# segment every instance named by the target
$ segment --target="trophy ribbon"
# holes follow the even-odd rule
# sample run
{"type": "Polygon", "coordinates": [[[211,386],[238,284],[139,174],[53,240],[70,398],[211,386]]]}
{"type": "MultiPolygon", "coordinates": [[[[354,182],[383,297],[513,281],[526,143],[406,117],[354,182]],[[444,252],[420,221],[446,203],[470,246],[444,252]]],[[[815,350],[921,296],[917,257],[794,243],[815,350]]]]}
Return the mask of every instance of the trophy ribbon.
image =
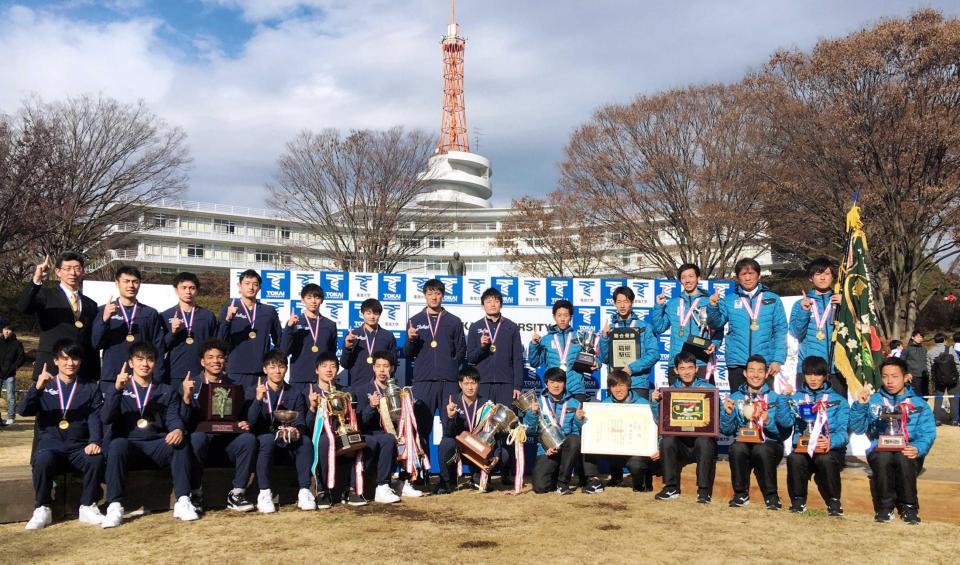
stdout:
{"type": "Polygon", "coordinates": [[[64,403],[64,394],[59,376],[58,375],[55,379],[58,392],[58,399],[62,415],[62,420],[66,421],[66,417],[72,403],[77,387],[77,382],[75,379],[68,398],[64,403]]]}
{"type": "Polygon", "coordinates": [[[820,435],[824,432],[829,435],[829,425],[827,419],[827,405],[828,395],[824,394],[821,400],[815,403],[813,410],[816,414],[816,419],[810,432],[810,439],[806,454],[813,458],[820,435]]]}
{"type": "Polygon", "coordinates": [[[557,333],[553,334],[553,345],[557,352],[561,366],[566,367],[567,365],[567,360],[572,342],[573,338],[573,331],[571,330],[566,339],[565,347],[561,348],[557,333]]]}
{"type": "Polygon", "coordinates": [[[523,478],[525,471],[525,454],[524,445],[527,439],[526,435],[527,427],[523,424],[519,424],[509,431],[506,443],[514,446],[515,465],[514,484],[514,494],[520,494],[523,484],[523,478]]]}
{"type": "Polygon", "coordinates": [[[405,445],[407,452],[405,469],[411,476],[415,476],[418,463],[422,469],[430,469],[430,465],[429,456],[423,452],[418,440],[418,431],[416,421],[414,415],[413,403],[409,395],[404,395],[401,402],[402,410],[398,435],[405,445]]]}
{"type": "Polygon", "coordinates": [[[754,425],[758,430],[762,441],[766,441],[765,432],[765,422],[767,415],[768,405],[765,394],[757,397],[755,401],[757,417],[754,421],[754,425]]]}
{"type": "Polygon", "coordinates": [[[336,482],[336,441],[334,434],[332,422],[332,418],[328,417],[324,408],[323,410],[323,417],[319,419],[322,423],[321,425],[325,430],[328,441],[328,445],[327,456],[328,460],[327,481],[327,489],[333,489],[336,482]]]}
{"type": "Polygon", "coordinates": [[[763,301],[761,292],[758,292],[756,297],[758,298],[755,309],[753,306],[753,299],[740,296],[739,299],[744,307],[751,322],[751,330],[758,328],[758,324],[759,316],[763,301]]]}
{"type": "Polygon", "coordinates": [[[828,302],[827,306],[822,315],[819,312],[816,300],[811,302],[811,314],[814,319],[818,334],[823,333],[826,327],[827,322],[830,318],[834,304],[828,302]]]}
{"type": "MultiPolygon", "coordinates": [[[[904,400],[897,404],[899,405],[901,410],[900,421],[901,419],[901,431],[904,437],[904,441],[909,445],[910,441],[908,428],[909,416],[909,410],[913,408],[913,404],[908,400],[904,400]]],[[[884,398],[885,405],[892,407],[895,406],[885,398],[884,398]]]]}

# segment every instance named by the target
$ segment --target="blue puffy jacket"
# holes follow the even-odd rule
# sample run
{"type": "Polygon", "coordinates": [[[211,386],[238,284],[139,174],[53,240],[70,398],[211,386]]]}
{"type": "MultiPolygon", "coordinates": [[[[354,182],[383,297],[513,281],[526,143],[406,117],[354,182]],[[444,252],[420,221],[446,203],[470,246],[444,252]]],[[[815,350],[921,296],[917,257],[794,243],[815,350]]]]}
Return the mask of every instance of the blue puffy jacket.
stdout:
{"type": "Polygon", "coordinates": [[[548,326],[546,335],[541,337],[539,343],[531,341],[528,347],[527,362],[535,370],[543,365],[545,369],[559,366],[565,361],[567,369],[566,391],[572,395],[577,394],[582,394],[586,392],[583,375],[573,370],[573,363],[581,349],[576,340],[575,332],[570,325],[562,331],[555,324],[548,326]],[[561,349],[565,347],[568,336],[573,336],[565,360],[561,360],[559,351],[554,342],[555,337],[561,349]]]}
{"type": "MultiPolygon", "coordinates": [[[[771,390],[765,382],[759,392],[753,397],[765,400],[768,406],[767,413],[764,423],[764,439],[768,442],[781,442],[788,438],[792,432],[794,417],[787,402],[787,397],[771,390]]],[[[747,422],[736,408],[729,414],[721,406],[720,430],[722,434],[733,437],[737,436],[740,428],[747,426],[747,422]]],[[[737,391],[730,394],[729,398],[735,400],[742,400],[750,396],[748,387],[745,383],[737,391]]]]}
{"type": "Polygon", "coordinates": [[[726,326],[726,348],[725,353],[727,366],[745,366],[748,358],[753,355],[762,355],[768,364],[775,363],[783,364],[786,358],[786,344],[787,324],[784,307],[779,296],[764,285],[759,284],[752,300],[746,292],[737,284],[733,292],[725,295],[716,306],[707,305],[708,323],[712,329],[719,330],[726,326]],[[741,302],[741,297],[749,302],[755,308],[758,300],[762,300],[758,319],[759,329],[755,331],[751,330],[751,322],[746,309],[741,302]]]}
{"type": "Polygon", "coordinates": [[[875,414],[879,407],[884,405],[893,406],[905,403],[910,407],[907,423],[908,443],[917,448],[920,456],[925,456],[931,448],[936,438],[936,428],[935,419],[929,405],[923,397],[916,394],[911,387],[907,386],[899,395],[892,395],[882,388],[870,396],[867,403],[854,402],[850,410],[850,432],[856,434],[865,433],[871,441],[870,451],[876,447],[878,437],[886,428],[886,423],[875,414]]]}
{"type": "MultiPolygon", "coordinates": [[[[553,413],[557,422],[561,423],[562,430],[565,435],[580,435],[581,421],[575,417],[576,410],[581,406],[580,401],[576,400],[571,394],[565,391],[562,397],[555,402],[548,393],[538,396],[537,400],[542,410],[549,410],[550,408],[546,401],[553,405],[553,413]],[[562,414],[566,406],[566,415],[562,414]]],[[[537,413],[528,410],[523,413],[522,422],[526,425],[528,434],[537,437],[537,456],[545,455],[546,451],[539,439],[539,417],[537,413]]]]}
{"type": "MultiPolygon", "coordinates": [[[[661,304],[657,304],[651,312],[650,322],[657,334],[661,335],[670,330],[670,341],[669,358],[671,362],[681,350],[687,338],[692,334],[701,335],[697,314],[693,314],[686,324],[682,324],[679,313],[679,307],[682,302],[687,313],[696,302],[696,309],[705,308],[709,303],[709,295],[698,287],[692,296],[685,291],[661,304]],[[682,329],[684,335],[679,335],[682,329]]],[[[711,331],[710,336],[715,345],[719,347],[722,334],[717,331],[711,331]]],[[[697,363],[700,367],[706,364],[698,358],[697,363]]]]}
{"type": "MultiPolygon", "coordinates": [[[[825,382],[819,390],[813,391],[806,384],[790,397],[795,404],[811,402],[826,401],[827,428],[823,433],[829,431],[830,449],[842,448],[847,445],[849,438],[848,430],[849,424],[849,405],[847,399],[834,390],[829,382],[825,382]]],[[[792,443],[795,448],[800,437],[808,432],[806,421],[799,418],[794,413],[794,433],[792,443]]]]}
{"type": "MultiPolygon", "coordinates": [[[[789,331],[799,342],[799,349],[797,369],[797,374],[802,374],[802,365],[805,358],[812,356],[819,356],[826,360],[831,360],[829,348],[833,331],[833,310],[829,311],[824,331],[824,339],[817,339],[818,328],[811,310],[803,310],[801,301],[797,301],[792,308],[789,326],[789,331]]],[[[815,303],[818,312],[823,315],[830,304],[830,300],[833,295],[832,291],[822,294],[817,293],[813,288],[807,293],[807,297],[815,303]]]]}
{"type": "MultiPolygon", "coordinates": [[[[630,315],[625,319],[620,317],[618,313],[613,313],[608,324],[611,329],[634,327],[641,331],[640,342],[640,357],[628,365],[631,375],[631,388],[648,389],[653,388],[655,375],[652,369],[660,359],[659,342],[653,327],[650,323],[640,320],[636,313],[631,311],[630,315]]],[[[599,344],[599,356],[602,363],[608,362],[610,351],[610,337],[601,337],[599,344]]]]}

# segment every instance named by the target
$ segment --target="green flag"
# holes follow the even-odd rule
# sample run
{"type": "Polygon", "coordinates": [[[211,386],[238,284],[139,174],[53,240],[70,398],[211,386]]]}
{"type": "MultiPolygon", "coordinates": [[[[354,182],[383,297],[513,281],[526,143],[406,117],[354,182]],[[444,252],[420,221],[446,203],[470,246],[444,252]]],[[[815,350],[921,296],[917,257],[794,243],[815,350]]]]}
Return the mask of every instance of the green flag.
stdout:
{"type": "Polygon", "coordinates": [[[851,393],[855,393],[865,384],[869,384],[876,390],[880,385],[880,375],[872,354],[880,349],[880,341],[876,331],[877,321],[870,283],[868,248],[858,205],[854,204],[847,215],[847,230],[849,234],[849,244],[845,258],[841,265],[836,290],[842,293],[842,301],[837,311],[833,337],[834,347],[834,365],[844,378],[851,393]]]}

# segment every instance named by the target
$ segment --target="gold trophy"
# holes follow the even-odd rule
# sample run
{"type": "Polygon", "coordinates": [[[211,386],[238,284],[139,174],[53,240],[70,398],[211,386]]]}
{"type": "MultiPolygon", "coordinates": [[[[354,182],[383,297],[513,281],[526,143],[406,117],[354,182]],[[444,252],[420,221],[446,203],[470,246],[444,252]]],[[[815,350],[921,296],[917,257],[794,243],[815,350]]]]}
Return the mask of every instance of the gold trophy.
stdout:
{"type": "Polygon", "coordinates": [[[493,404],[489,401],[480,409],[488,411],[477,427],[478,432],[472,433],[465,431],[460,433],[456,439],[461,455],[478,467],[488,471],[497,464],[497,458],[491,457],[496,434],[503,432],[509,432],[515,425],[519,424],[519,420],[511,409],[501,404],[493,404]]]}
{"type": "Polygon", "coordinates": [[[324,399],[326,406],[326,413],[338,421],[336,444],[336,452],[337,456],[353,453],[365,447],[365,442],[353,423],[349,422],[348,414],[353,400],[352,395],[348,392],[337,391],[335,385],[331,383],[329,392],[324,399]]]}

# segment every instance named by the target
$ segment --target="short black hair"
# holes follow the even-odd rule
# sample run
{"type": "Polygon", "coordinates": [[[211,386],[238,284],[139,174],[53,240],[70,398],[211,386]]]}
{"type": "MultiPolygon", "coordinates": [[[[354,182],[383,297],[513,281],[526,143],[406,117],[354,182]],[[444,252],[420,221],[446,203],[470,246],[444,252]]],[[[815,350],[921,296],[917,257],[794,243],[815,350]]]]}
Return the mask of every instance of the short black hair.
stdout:
{"type": "Polygon", "coordinates": [[[960,343],[960,332],[953,334],[952,339],[954,342],[955,343],[960,343]]]}
{"type": "Polygon", "coordinates": [[[287,353],[280,349],[275,349],[268,352],[264,357],[261,366],[266,367],[270,365],[276,364],[284,366],[288,366],[287,353]]]}
{"type": "Polygon", "coordinates": [[[487,298],[495,298],[502,306],[503,300],[503,296],[500,290],[490,287],[483,292],[481,296],[481,303],[485,302],[487,298]]]}
{"type": "Polygon", "coordinates": [[[391,368],[396,368],[397,364],[395,355],[387,350],[381,350],[373,353],[371,357],[373,358],[374,364],[378,359],[383,359],[387,360],[390,364],[391,368]]]}
{"type": "Polygon", "coordinates": [[[309,296],[319,296],[322,302],[325,298],[325,293],[322,287],[314,283],[310,283],[303,286],[300,294],[301,298],[309,296]]]}
{"type": "Polygon", "coordinates": [[[207,352],[211,350],[219,350],[225,355],[229,353],[230,349],[228,344],[223,340],[216,338],[211,338],[206,340],[200,345],[199,352],[199,357],[202,358],[205,354],[207,352]]]}
{"type": "Polygon", "coordinates": [[[55,342],[52,350],[52,354],[55,358],[62,354],[74,360],[82,360],[84,352],[83,347],[75,341],[71,339],[62,339],[55,342]]]}
{"type": "Polygon", "coordinates": [[[807,273],[809,277],[822,273],[828,270],[830,270],[833,275],[836,276],[837,272],[832,261],[829,258],[821,256],[814,259],[807,265],[807,273]]]}
{"type": "MultiPolygon", "coordinates": [[[[902,346],[902,342],[899,340],[894,339],[889,342],[889,346],[891,350],[897,349],[898,348],[902,346]]],[[[958,335],[960,335],[960,334],[955,335],[955,339],[956,341],[958,335]]]]}
{"type": "Polygon", "coordinates": [[[673,363],[675,368],[678,368],[680,364],[685,363],[691,363],[696,364],[697,360],[695,355],[689,351],[681,351],[676,355],[675,355],[673,363]]]}
{"type": "Polygon", "coordinates": [[[198,277],[194,274],[189,272],[181,272],[174,277],[172,285],[176,288],[180,283],[185,282],[191,282],[197,287],[198,291],[200,287],[200,282],[198,277]]]}
{"type": "Polygon", "coordinates": [[[5,318],[0,318],[0,329],[9,328],[12,330],[16,329],[15,328],[12,321],[5,318]]]}
{"type": "Polygon", "coordinates": [[[688,270],[693,270],[698,278],[701,276],[701,271],[698,265],[689,262],[683,264],[678,267],[677,272],[677,279],[679,279],[684,272],[688,270]]]}
{"type": "Polygon", "coordinates": [[[891,356],[884,359],[879,366],[878,370],[882,372],[883,368],[890,366],[895,366],[899,368],[902,372],[905,375],[909,373],[908,365],[903,359],[896,357],[891,356]]]}
{"type": "Polygon", "coordinates": [[[262,284],[262,279],[260,275],[256,270],[252,269],[248,269],[241,272],[238,277],[238,281],[242,282],[243,280],[248,278],[252,278],[256,280],[258,284],[262,284]]]}
{"type": "Polygon", "coordinates": [[[762,355],[754,354],[749,357],[746,362],[744,366],[746,366],[753,362],[758,362],[762,364],[766,367],[767,365],[767,361],[762,355]]]}
{"type": "Polygon", "coordinates": [[[617,385],[627,384],[628,386],[631,382],[631,375],[622,369],[615,369],[609,373],[607,380],[607,388],[610,389],[617,385]]]}
{"type": "Polygon", "coordinates": [[[142,276],[140,271],[137,267],[129,265],[123,265],[118,268],[115,273],[115,281],[119,281],[122,275],[126,275],[134,277],[138,280],[142,280],[142,276]]]}
{"type": "Polygon", "coordinates": [[[462,382],[464,379],[469,378],[479,383],[481,378],[479,371],[475,367],[471,366],[466,366],[460,370],[458,377],[458,382],[462,382]]]}
{"type": "Polygon", "coordinates": [[[61,268],[63,263],[70,261],[75,261],[79,262],[81,267],[85,267],[85,260],[82,254],[74,251],[68,251],[61,253],[57,256],[55,264],[56,268],[61,268]]]}
{"type": "Polygon", "coordinates": [[[128,354],[128,360],[131,360],[136,357],[141,356],[156,361],[158,360],[158,352],[156,347],[151,342],[145,341],[137,341],[131,345],[128,354]]]}
{"type": "Polygon", "coordinates": [[[441,294],[445,294],[445,284],[437,278],[433,278],[428,280],[424,283],[422,288],[422,292],[425,293],[429,290],[438,290],[441,294]]]}
{"type": "Polygon", "coordinates": [[[918,329],[915,329],[911,335],[911,337],[919,336],[923,337],[923,332],[918,329]]]}
{"type": "Polygon", "coordinates": [[[369,310],[374,312],[376,314],[382,314],[383,310],[383,307],[379,300],[375,298],[368,298],[363,301],[360,306],[360,311],[361,313],[369,310]]]}
{"type": "Polygon", "coordinates": [[[315,362],[315,369],[320,367],[321,364],[328,362],[334,362],[339,371],[340,366],[339,361],[335,353],[331,351],[324,351],[317,355],[315,362]]]}
{"type": "Polygon", "coordinates": [[[635,301],[635,293],[630,287],[626,286],[619,286],[613,290],[612,296],[612,300],[616,302],[618,295],[622,295],[626,296],[631,303],[635,301]]]}
{"type": "Polygon", "coordinates": [[[546,381],[559,381],[565,383],[567,378],[566,371],[558,367],[552,367],[545,372],[544,379],[546,381]]]}
{"type": "Polygon", "coordinates": [[[748,268],[753,270],[759,274],[761,271],[759,263],[755,259],[751,258],[740,258],[736,263],[734,269],[734,274],[739,275],[741,271],[748,268]]]}
{"type": "Polygon", "coordinates": [[[934,338],[934,342],[937,343],[944,343],[946,340],[947,335],[941,332],[939,332],[935,334],[934,338]]]}
{"type": "Polygon", "coordinates": [[[573,307],[572,303],[568,300],[564,299],[560,299],[555,301],[552,307],[552,314],[556,316],[558,309],[567,309],[572,316],[573,312],[573,307]]]}
{"type": "Polygon", "coordinates": [[[827,376],[829,373],[829,364],[825,358],[818,356],[810,356],[805,358],[802,364],[802,371],[803,375],[810,375],[827,376]]]}

